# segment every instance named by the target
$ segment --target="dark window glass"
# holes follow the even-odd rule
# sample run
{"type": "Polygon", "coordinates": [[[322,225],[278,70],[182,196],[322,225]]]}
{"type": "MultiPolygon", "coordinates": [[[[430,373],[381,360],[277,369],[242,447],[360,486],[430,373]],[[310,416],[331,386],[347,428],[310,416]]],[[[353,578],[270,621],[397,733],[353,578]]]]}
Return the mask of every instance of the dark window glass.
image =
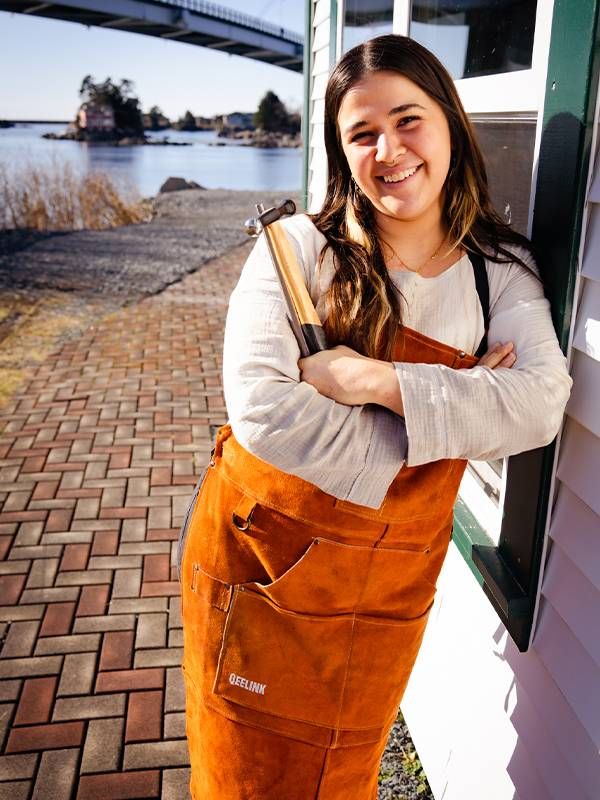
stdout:
{"type": "Polygon", "coordinates": [[[345,52],[355,46],[376,36],[392,32],[394,0],[346,0],[344,14],[343,41],[343,51],[345,52]]]}
{"type": "Polygon", "coordinates": [[[531,68],[537,0],[413,0],[410,30],[410,36],[435,53],[449,71],[454,79],[466,78],[531,68]]]}
{"type": "Polygon", "coordinates": [[[522,116],[472,116],[471,118],[485,161],[491,198],[496,210],[514,229],[526,235],[528,222],[536,127],[536,115],[522,116]]]}
{"type": "MultiPolygon", "coordinates": [[[[505,221],[520,233],[527,235],[536,128],[536,115],[470,115],[485,162],[491,199],[495,209],[505,221]]],[[[494,515],[498,524],[490,526],[490,513],[488,503],[479,503],[478,508],[469,508],[494,542],[501,526],[498,518],[502,483],[503,459],[488,462],[472,461],[468,464],[469,471],[481,489],[490,498],[494,515]]],[[[461,493],[468,505],[467,494],[461,493]]]]}

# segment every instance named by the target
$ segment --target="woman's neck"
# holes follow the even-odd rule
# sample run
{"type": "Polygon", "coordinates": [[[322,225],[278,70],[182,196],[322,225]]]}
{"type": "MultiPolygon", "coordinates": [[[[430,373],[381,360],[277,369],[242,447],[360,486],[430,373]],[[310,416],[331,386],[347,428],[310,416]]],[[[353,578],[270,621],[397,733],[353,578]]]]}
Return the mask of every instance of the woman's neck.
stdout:
{"type": "Polygon", "coordinates": [[[379,238],[382,243],[385,258],[394,261],[400,259],[408,265],[418,265],[428,260],[439,249],[436,260],[441,262],[447,254],[449,245],[446,240],[447,230],[439,213],[436,209],[434,214],[424,216],[416,220],[399,220],[376,212],[376,220],[379,238]]]}
{"type": "Polygon", "coordinates": [[[390,269],[405,269],[422,272],[436,274],[455,262],[460,254],[455,249],[451,250],[447,238],[447,229],[443,222],[441,214],[435,209],[436,213],[414,220],[399,220],[376,212],[376,223],[384,257],[390,269]]]}

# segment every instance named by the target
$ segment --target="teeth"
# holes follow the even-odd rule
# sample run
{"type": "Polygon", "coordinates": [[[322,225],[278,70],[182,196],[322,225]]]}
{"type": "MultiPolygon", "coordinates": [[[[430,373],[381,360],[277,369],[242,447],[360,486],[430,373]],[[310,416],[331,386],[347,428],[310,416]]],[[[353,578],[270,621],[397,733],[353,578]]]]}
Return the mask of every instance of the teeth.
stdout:
{"type": "Polygon", "coordinates": [[[396,182],[402,181],[414,174],[419,167],[415,167],[404,171],[390,175],[385,175],[383,180],[387,183],[396,182]]]}

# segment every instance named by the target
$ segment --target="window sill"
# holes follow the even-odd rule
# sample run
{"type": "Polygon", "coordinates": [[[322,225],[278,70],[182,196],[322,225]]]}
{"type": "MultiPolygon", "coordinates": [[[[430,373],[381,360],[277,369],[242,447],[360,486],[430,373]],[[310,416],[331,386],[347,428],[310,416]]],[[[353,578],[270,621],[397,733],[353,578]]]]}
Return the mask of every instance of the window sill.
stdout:
{"type": "Polygon", "coordinates": [[[505,624],[529,616],[531,612],[531,599],[513,575],[509,566],[503,558],[500,550],[486,533],[464,502],[460,498],[455,505],[453,535],[453,540],[480,585],[505,624]]]}

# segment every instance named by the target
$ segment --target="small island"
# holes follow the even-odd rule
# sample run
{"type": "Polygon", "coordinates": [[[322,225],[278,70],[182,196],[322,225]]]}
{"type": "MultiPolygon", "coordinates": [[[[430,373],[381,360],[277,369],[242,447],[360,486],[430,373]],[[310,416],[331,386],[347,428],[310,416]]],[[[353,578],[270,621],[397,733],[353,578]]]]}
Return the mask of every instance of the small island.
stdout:
{"type": "Polygon", "coordinates": [[[138,99],[133,93],[133,83],[123,78],[118,86],[109,77],[103,83],[94,83],[91,75],[87,75],[83,80],[79,92],[82,102],[77,111],[75,119],[69,123],[66,131],[62,134],[46,133],[41,136],[47,139],[83,141],[93,143],[111,144],[117,146],[146,145],[172,145],[185,146],[191,143],[150,140],[144,133],[144,122],[138,99]]]}
{"type": "MultiPolygon", "coordinates": [[[[158,106],[154,106],[146,113],[141,112],[139,99],[133,94],[133,82],[123,78],[117,86],[110,77],[101,83],[95,83],[90,74],[83,79],[79,92],[82,101],[73,120],[69,123],[64,133],[46,133],[41,135],[46,139],[79,141],[117,146],[149,145],[156,146],[190,146],[191,142],[170,141],[167,135],[161,139],[153,139],[146,136],[146,131],[156,132],[171,129],[185,131],[199,131],[214,130],[219,138],[239,140],[237,144],[264,148],[301,147],[300,128],[300,113],[289,112],[274,92],[268,91],[262,99],[256,112],[237,112],[209,117],[196,116],[189,110],[175,122],[171,122],[158,106]]],[[[213,143],[224,146],[226,141],[213,143]]]]}

